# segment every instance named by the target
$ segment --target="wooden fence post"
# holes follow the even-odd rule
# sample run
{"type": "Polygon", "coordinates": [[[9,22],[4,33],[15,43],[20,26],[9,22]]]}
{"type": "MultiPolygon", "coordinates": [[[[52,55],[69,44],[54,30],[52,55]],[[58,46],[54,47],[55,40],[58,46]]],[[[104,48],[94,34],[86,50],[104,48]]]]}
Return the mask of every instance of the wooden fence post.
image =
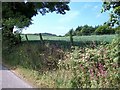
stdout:
{"type": "Polygon", "coordinates": [[[73,45],[73,40],[72,29],[70,32],[70,41],[72,47],[73,45]]]}
{"type": "Polygon", "coordinates": [[[28,38],[26,33],[25,35],[27,43],[28,42],[28,38]]]}
{"type": "Polygon", "coordinates": [[[43,37],[42,39],[42,35],[43,34],[39,33],[40,40],[42,44],[44,44],[43,37]]]}
{"type": "Polygon", "coordinates": [[[18,43],[21,43],[21,36],[22,35],[18,34],[18,43]]]}

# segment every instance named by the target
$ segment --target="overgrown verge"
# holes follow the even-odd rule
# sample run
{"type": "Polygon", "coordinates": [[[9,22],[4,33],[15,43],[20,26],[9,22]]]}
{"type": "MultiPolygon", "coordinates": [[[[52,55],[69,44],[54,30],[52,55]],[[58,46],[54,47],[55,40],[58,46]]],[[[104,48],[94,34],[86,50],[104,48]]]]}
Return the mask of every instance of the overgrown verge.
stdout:
{"type": "Polygon", "coordinates": [[[56,65],[57,67],[57,61],[58,63],[59,59],[63,60],[64,58],[64,52],[62,51],[63,50],[56,47],[58,46],[52,45],[47,44],[43,46],[43,45],[39,43],[40,44],[34,44],[34,45],[27,43],[22,43],[13,47],[7,52],[3,51],[3,60],[7,62],[13,66],[17,67],[17,65],[20,65],[24,67],[25,68],[33,69],[38,71],[44,69],[44,67],[47,67],[48,71],[49,70],[57,68],[56,65]]]}
{"type": "Polygon", "coordinates": [[[38,87],[41,88],[41,87],[48,88],[119,88],[120,78],[119,74],[120,69],[119,64],[119,44],[120,46],[119,37],[112,42],[112,44],[108,44],[104,45],[104,44],[96,46],[97,45],[93,44],[92,47],[86,47],[82,48],[78,47],[73,47],[71,52],[65,52],[61,49],[55,45],[49,45],[49,43],[43,46],[39,43],[40,44],[33,44],[23,43],[13,48],[8,52],[3,53],[3,58],[5,63],[10,64],[10,65],[15,67],[18,72],[27,79],[32,82],[38,87]]]}

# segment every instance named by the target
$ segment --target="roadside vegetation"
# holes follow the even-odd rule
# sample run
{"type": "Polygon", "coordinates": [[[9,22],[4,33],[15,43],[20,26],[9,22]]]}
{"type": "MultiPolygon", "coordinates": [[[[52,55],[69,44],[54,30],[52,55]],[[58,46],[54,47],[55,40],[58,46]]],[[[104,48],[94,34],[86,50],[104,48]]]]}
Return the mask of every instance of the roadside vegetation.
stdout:
{"type": "Polygon", "coordinates": [[[119,77],[118,72],[119,74],[118,61],[119,57],[118,52],[118,48],[119,40],[113,39],[112,40],[113,42],[106,43],[101,41],[99,44],[93,41],[92,43],[92,41],[88,43],[85,41],[87,44],[82,46],[70,46],[70,41],[68,41],[68,44],[62,43],[58,40],[58,42],[49,41],[46,41],[44,45],[38,40],[37,42],[35,41],[31,42],[30,40],[29,42],[25,41],[20,44],[17,44],[6,52],[3,52],[3,62],[11,66],[11,69],[17,70],[24,78],[33,83],[36,87],[43,88],[47,87],[58,88],[108,88],[112,87],[116,88],[118,87],[119,77]],[[64,45],[63,46],[63,47],[60,46],[64,45]],[[64,46],[68,45],[67,46],[67,47],[64,46]]]}
{"type": "Polygon", "coordinates": [[[68,3],[70,2],[60,2],[62,3],[54,2],[51,5],[51,2],[44,2],[36,3],[38,2],[33,3],[29,2],[27,4],[23,2],[11,2],[9,3],[5,2],[2,4],[3,10],[3,17],[2,22],[3,20],[2,27],[2,56],[3,64],[7,65],[10,69],[14,70],[20,74],[24,78],[28,81],[32,83],[35,87],[42,88],[120,88],[119,84],[120,82],[120,35],[119,30],[120,21],[119,23],[120,10],[119,3],[115,2],[116,3],[108,2],[110,3],[103,2],[103,12],[107,10],[114,9],[110,16],[110,21],[106,22],[105,25],[101,26],[92,27],[87,25],[83,26],[79,26],[76,30],[71,29],[65,36],[43,36],[43,38],[41,33],[33,35],[21,35],[20,31],[13,33],[14,25],[21,29],[30,25],[33,16],[38,14],[38,10],[43,16],[46,13],[55,11],[55,12],[60,14],[64,14],[69,10],[68,3]],[[113,29],[112,27],[116,25],[113,29]],[[17,17],[20,16],[20,18],[17,17]]]}

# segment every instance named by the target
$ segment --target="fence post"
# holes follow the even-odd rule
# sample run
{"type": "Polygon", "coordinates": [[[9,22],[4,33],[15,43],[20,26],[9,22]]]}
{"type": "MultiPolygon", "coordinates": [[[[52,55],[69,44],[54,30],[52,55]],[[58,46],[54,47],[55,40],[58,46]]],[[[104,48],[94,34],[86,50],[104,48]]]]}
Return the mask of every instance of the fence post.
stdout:
{"type": "Polygon", "coordinates": [[[19,43],[21,43],[21,36],[22,35],[18,34],[19,43]]]}
{"type": "Polygon", "coordinates": [[[27,43],[28,42],[28,38],[26,33],[25,35],[27,43]]]}
{"type": "Polygon", "coordinates": [[[73,37],[72,33],[73,33],[71,29],[70,31],[70,42],[72,47],[73,45],[73,37]]]}
{"type": "Polygon", "coordinates": [[[39,33],[40,40],[42,44],[44,44],[43,37],[42,39],[42,35],[43,34],[39,33]]]}

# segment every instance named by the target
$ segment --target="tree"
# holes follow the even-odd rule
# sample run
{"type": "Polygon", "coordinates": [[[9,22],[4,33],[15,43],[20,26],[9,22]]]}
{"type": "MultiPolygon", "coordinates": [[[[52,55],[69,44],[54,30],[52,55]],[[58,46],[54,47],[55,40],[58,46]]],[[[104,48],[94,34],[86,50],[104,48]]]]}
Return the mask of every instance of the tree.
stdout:
{"type": "Polygon", "coordinates": [[[115,28],[115,32],[116,34],[120,34],[120,26],[119,26],[115,28]]]}
{"type": "MultiPolygon", "coordinates": [[[[110,26],[112,26],[116,25],[120,26],[120,1],[114,0],[114,3],[113,1],[109,2],[111,1],[107,2],[103,2],[103,7],[102,12],[109,11],[110,11],[110,18],[108,22],[106,23],[110,26]]],[[[106,0],[102,0],[104,1],[106,0]]]]}
{"type": "Polygon", "coordinates": [[[13,32],[14,26],[15,26],[20,29],[25,28],[23,27],[27,27],[32,24],[32,17],[36,15],[40,12],[43,16],[44,15],[47,13],[51,12],[51,13],[55,11],[56,13],[61,14],[65,14],[67,10],[68,11],[70,10],[68,4],[70,2],[26,2],[28,3],[20,2],[3,2],[2,5],[2,29],[3,33],[2,31],[3,38],[2,42],[4,47],[10,47],[11,49],[11,46],[16,44],[18,43],[20,39],[20,35],[17,35],[13,34],[13,32]]]}
{"type": "Polygon", "coordinates": [[[31,24],[33,23],[31,23],[32,19],[31,18],[36,15],[37,15],[39,11],[42,15],[46,15],[44,14],[55,11],[57,13],[61,14],[65,14],[67,9],[68,12],[69,10],[69,8],[68,3],[70,2],[26,2],[28,3],[20,2],[3,2],[2,5],[2,27],[5,28],[9,28],[10,31],[13,32],[14,25],[15,26],[19,28],[22,28],[27,27],[31,24]]]}
{"type": "Polygon", "coordinates": [[[94,32],[94,28],[92,26],[84,25],[82,29],[81,30],[82,35],[92,35],[90,34],[94,32]]]}
{"type": "Polygon", "coordinates": [[[75,35],[79,36],[82,35],[80,31],[82,30],[82,26],[78,26],[75,31],[75,35]]]}
{"type": "MultiPolygon", "coordinates": [[[[94,34],[94,31],[100,26],[94,26],[96,27],[85,25],[83,26],[78,26],[75,30],[75,32],[73,29],[72,33],[73,31],[73,35],[79,36],[84,35],[90,35],[94,34]]],[[[69,34],[70,30],[69,32],[65,34],[65,36],[69,36],[69,34]]]]}
{"type": "Polygon", "coordinates": [[[106,34],[114,34],[115,33],[114,29],[107,25],[102,25],[104,26],[100,26],[95,30],[95,34],[101,35],[106,34]]]}

